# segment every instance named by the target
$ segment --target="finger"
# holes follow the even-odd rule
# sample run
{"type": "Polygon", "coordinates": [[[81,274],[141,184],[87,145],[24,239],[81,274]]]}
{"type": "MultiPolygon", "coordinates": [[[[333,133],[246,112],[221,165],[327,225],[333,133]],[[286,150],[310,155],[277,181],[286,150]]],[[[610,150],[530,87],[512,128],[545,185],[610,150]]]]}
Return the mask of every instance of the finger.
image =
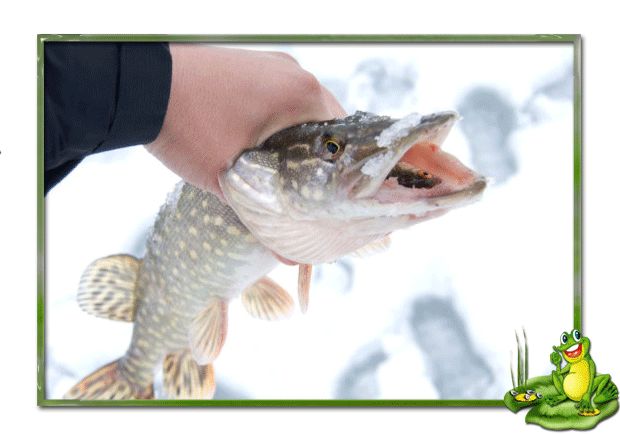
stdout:
{"type": "Polygon", "coordinates": [[[343,107],[342,107],[338,101],[328,89],[323,86],[322,88],[325,101],[328,108],[332,114],[333,117],[336,118],[345,117],[347,114],[343,107]]]}
{"type": "Polygon", "coordinates": [[[224,170],[223,170],[218,174],[217,179],[217,181],[216,186],[210,191],[213,193],[226,203],[228,203],[227,200],[224,195],[221,187],[222,181],[223,183],[222,178],[224,174],[224,170]]]}
{"type": "Polygon", "coordinates": [[[263,51],[262,53],[267,56],[270,57],[286,60],[297,65],[299,65],[299,63],[296,58],[295,58],[289,54],[284,52],[270,51],[263,51]]]}

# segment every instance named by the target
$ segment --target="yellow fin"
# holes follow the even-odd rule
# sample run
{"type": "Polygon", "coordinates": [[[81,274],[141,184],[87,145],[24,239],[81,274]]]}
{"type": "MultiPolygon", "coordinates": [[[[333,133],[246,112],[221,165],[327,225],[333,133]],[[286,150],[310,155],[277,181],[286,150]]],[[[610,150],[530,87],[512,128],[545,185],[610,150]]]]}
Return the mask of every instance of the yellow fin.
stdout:
{"type": "Polygon", "coordinates": [[[311,279],[312,269],[312,264],[299,264],[298,289],[298,294],[301,312],[305,314],[307,311],[309,303],[309,291],[311,279]]]}
{"type": "Polygon", "coordinates": [[[264,277],[242,292],[242,302],[247,312],[255,318],[271,320],[277,320],[287,318],[292,314],[294,307],[294,303],[293,299],[287,292],[271,279],[267,277],[264,277]]]}
{"type": "Polygon", "coordinates": [[[169,399],[211,399],[215,392],[215,381],[214,370],[212,364],[208,364],[204,366],[198,365],[194,359],[190,350],[177,354],[171,354],[166,357],[163,364],[163,388],[169,399]]]}
{"type": "Polygon", "coordinates": [[[120,359],[116,361],[104,366],[82,380],[64,395],[64,399],[101,400],[108,399],[112,400],[135,399],[154,399],[152,382],[147,388],[141,388],[136,385],[132,384],[121,374],[119,374],[119,365],[120,359]]]}
{"type": "Polygon", "coordinates": [[[389,236],[385,236],[385,237],[378,240],[373,241],[365,245],[359,249],[349,254],[348,256],[356,258],[363,258],[375,255],[383,252],[389,249],[391,244],[391,240],[389,236]]]}
{"type": "Polygon", "coordinates": [[[219,354],[224,344],[227,333],[227,326],[228,320],[227,315],[228,305],[227,301],[220,299],[214,299],[207,307],[196,316],[190,325],[189,332],[189,339],[191,351],[194,358],[199,365],[205,365],[212,362],[219,354]]]}
{"type": "Polygon", "coordinates": [[[104,318],[122,321],[133,322],[136,302],[135,291],[136,282],[141,261],[129,255],[114,255],[93,261],[83,272],[79,285],[77,300],[80,307],[87,313],[104,318]]]}

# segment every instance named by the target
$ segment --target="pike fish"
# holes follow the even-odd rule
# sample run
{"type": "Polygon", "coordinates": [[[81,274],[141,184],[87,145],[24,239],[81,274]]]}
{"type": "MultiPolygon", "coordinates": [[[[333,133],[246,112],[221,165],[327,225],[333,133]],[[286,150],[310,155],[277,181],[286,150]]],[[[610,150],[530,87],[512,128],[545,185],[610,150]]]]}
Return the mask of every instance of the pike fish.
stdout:
{"type": "Polygon", "coordinates": [[[479,199],[488,182],[440,147],[459,115],[450,111],[423,116],[414,113],[399,120],[362,112],[339,119],[301,124],[276,133],[258,147],[243,151],[221,175],[219,181],[227,203],[211,193],[180,182],[160,210],[150,234],[143,259],[118,254],[94,261],[84,271],[78,290],[78,303],[85,312],[104,318],[134,322],[131,344],[125,355],[83,379],[64,396],[68,399],[154,399],[153,376],[163,365],[164,393],[171,399],[209,399],[215,392],[214,361],[222,349],[227,333],[228,302],[239,295],[249,314],[262,319],[282,319],[294,310],[293,298],[266,275],[284,259],[300,264],[300,303],[305,311],[310,266],[387,244],[384,239],[392,232],[438,216],[479,199]]]}

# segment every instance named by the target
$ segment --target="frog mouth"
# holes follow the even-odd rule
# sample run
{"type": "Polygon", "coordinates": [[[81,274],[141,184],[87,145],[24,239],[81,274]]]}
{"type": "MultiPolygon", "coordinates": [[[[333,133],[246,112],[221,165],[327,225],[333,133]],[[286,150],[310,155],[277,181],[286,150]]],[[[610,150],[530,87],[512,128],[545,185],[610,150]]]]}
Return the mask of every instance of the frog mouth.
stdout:
{"type": "Polygon", "coordinates": [[[576,344],[572,346],[566,350],[564,352],[567,357],[574,358],[579,357],[581,353],[582,349],[582,344],[580,343],[581,344],[576,344]]]}

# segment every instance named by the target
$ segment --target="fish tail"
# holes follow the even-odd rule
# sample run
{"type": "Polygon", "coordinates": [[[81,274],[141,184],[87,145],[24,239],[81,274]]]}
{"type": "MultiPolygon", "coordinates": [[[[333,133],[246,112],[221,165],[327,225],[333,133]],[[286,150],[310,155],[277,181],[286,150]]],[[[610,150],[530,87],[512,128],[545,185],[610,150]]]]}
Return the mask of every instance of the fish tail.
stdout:
{"type": "Polygon", "coordinates": [[[82,380],[66,393],[64,399],[97,400],[154,399],[153,386],[152,382],[146,386],[141,386],[131,382],[122,371],[122,359],[119,359],[99,369],[82,380]]]}

